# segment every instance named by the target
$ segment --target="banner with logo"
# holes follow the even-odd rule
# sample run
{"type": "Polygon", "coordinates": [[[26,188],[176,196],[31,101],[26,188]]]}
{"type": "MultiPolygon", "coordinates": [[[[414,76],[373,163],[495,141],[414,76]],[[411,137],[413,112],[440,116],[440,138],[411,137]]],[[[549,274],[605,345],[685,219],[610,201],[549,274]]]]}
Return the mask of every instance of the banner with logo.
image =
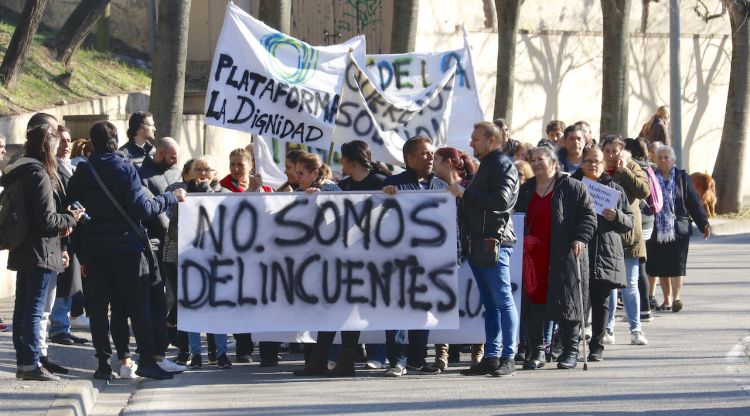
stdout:
{"type": "Polygon", "coordinates": [[[339,45],[316,47],[270,28],[230,2],[228,6],[212,64],[207,91],[205,117],[207,124],[243,131],[287,142],[326,148],[330,145],[332,133],[341,98],[340,94],[350,50],[356,56],[363,55],[365,50],[365,37],[359,36],[339,45]]]}

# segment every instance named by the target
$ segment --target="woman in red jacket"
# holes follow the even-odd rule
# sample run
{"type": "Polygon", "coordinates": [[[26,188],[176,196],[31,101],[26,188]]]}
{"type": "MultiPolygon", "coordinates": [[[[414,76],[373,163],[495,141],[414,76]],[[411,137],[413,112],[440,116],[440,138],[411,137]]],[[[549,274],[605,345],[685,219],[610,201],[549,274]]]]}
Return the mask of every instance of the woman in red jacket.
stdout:
{"type": "Polygon", "coordinates": [[[239,148],[232,151],[229,156],[230,162],[230,174],[223,178],[220,182],[221,186],[233,192],[273,192],[272,188],[262,185],[262,179],[260,175],[254,174],[253,170],[254,166],[251,154],[243,148],[239,148]]]}

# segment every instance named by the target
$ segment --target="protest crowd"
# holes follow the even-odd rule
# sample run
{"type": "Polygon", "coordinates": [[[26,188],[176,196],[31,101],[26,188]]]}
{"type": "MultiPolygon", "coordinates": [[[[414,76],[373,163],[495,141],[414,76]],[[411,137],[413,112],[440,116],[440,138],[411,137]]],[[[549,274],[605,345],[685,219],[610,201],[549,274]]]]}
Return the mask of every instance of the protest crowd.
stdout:
{"type": "MultiPolygon", "coordinates": [[[[279,367],[283,351],[304,352],[305,366],[294,371],[295,376],[353,377],[359,364],[393,378],[411,373],[436,374],[460,363],[460,353],[471,353],[471,365],[460,372],[467,376],[511,376],[518,366],[530,371],[554,364],[558,369],[574,369],[580,359],[595,363],[604,359],[606,346],[613,343],[617,312],[622,307],[631,345],[647,346],[646,325],[655,313],[679,312],[686,306],[681,296],[692,224],[708,239],[711,233],[707,215],[687,174],[678,168],[665,123],[668,113],[662,106],[634,139],[603,133],[597,140],[585,120],[570,125],[556,119],[547,124],[546,137],[532,143],[511,138],[508,124],[502,118],[491,122],[477,120],[469,139],[473,155],[451,147],[434,148],[432,139],[419,134],[406,140],[403,147],[403,168],[374,161],[367,142],[354,138],[340,146],[341,180],[319,156],[289,145],[285,162],[287,183],[273,190],[256,171],[252,144],[225,155],[209,155],[181,162],[177,140],[159,136],[151,113],[137,112],[129,118],[126,144],[118,148],[119,131],[106,120],[92,125],[89,137],[72,139],[68,130],[49,114],[36,113],[28,123],[24,149],[3,169],[0,185],[16,210],[23,211],[18,223],[26,231],[11,243],[7,268],[18,272],[12,326],[18,379],[52,381],[69,372],[48,354],[48,342],[69,345],[90,342],[71,333],[71,328],[89,328],[98,365],[93,376],[98,379],[133,378],[169,379],[182,372],[209,366],[230,370],[235,363],[251,363],[257,345],[261,367],[279,367]],[[385,335],[385,344],[361,344],[359,331],[341,331],[341,345],[335,343],[336,332],[318,331],[317,342],[302,345],[268,341],[254,342],[251,333],[205,334],[183,331],[178,327],[178,210],[190,193],[300,192],[299,198],[350,191],[381,193],[397,199],[402,191],[439,191],[455,200],[458,217],[434,219],[457,229],[456,257],[469,263],[484,309],[485,344],[434,346],[434,360],[428,358],[428,330],[400,330],[398,321],[385,335]],[[520,316],[511,290],[510,259],[513,251],[523,249],[520,316]],[[518,246],[512,224],[513,213],[524,213],[522,248],[518,246]],[[229,172],[217,172],[215,156],[229,159],[229,172]],[[662,291],[661,301],[656,300],[657,277],[662,291]],[[138,348],[130,351],[131,330],[138,348]]],[[[0,159],[5,156],[5,139],[0,137],[0,159]]]]}

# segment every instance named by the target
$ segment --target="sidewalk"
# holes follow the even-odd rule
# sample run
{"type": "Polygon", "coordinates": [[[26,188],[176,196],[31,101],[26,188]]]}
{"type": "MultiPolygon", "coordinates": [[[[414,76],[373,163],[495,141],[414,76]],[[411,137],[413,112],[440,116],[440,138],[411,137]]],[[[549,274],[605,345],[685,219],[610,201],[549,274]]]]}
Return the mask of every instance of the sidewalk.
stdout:
{"type": "MultiPolygon", "coordinates": [[[[83,345],[64,346],[50,343],[49,357],[70,370],[70,375],[63,376],[60,382],[43,382],[23,381],[15,378],[16,364],[11,332],[12,328],[0,334],[0,403],[1,401],[0,414],[25,415],[84,415],[93,407],[99,390],[107,384],[91,378],[97,362],[90,342],[83,345]]],[[[11,324],[14,298],[0,298],[0,314],[6,324],[11,324]]],[[[90,334],[86,331],[75,331],[76,335],[90,339],[90,334]]]]}

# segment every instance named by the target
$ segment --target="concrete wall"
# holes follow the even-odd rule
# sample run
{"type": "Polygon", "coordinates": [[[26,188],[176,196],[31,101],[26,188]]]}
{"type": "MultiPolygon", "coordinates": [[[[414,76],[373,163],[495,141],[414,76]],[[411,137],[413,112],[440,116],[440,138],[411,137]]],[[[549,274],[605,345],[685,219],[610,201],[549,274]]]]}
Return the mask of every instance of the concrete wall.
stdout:
{"type": "MultiPolygon", "coordinates": [[[[516,55],[514,110],[511,129],[512,137],[535,144],[543,135],[546,123],[552,119],[560,119],[568,123],[587,119],[595,133],[599,132],[602,74],[601,2],[592,0],[555,2],[540,0],[527,0],[522,9],[516,55]]],[[[681,12],[683,34],[681,38],[682,113],[683,151],[684,167],[690,171],[712,171],[721,136],[727,95],[731,49],[728,16],[705,22],[692,10],[693,2],[683,2],[681,12]]],[[[464,22],[469,34],[481,103],[487,118],[492,117],[495,91],[497,44],[496,29],[485,28],[481,0],[421,0],[417,51],[429,51],[460,47],[463,43],[459,25],[464,22]],[[454,14],[441,13],[446,9],[455,10],[454,14]]],[[[669,105],[669,51],[667,2],[651,3],[649,31],[645,34],[634,33],[631,41],[630,72],[629,133],[634,137],[659,105],[669,105]]],[[[640,29],[641,2],[633,1],[630,23],[633,32],[640,29]]],[[[750,194],[750,171],[745,171],[746,185],[745,194],[750,194]]]]}

